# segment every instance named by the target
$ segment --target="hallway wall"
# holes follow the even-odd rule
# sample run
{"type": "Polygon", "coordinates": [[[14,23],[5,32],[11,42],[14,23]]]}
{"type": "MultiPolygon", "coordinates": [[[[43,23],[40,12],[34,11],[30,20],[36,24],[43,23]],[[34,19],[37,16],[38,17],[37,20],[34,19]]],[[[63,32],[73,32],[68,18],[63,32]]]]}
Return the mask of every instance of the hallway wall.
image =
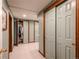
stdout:
{"type": "MultiPolygon", "coordinates": [[[[38,21],[28,20],[24,20],[23,23],[23,33],[24,31],[23,43],[25,44],[33,42],[39,42],[39,26],[38,21]]],[[[22,20],[20,19],[16,18],[18,19],[15,18],[15,25],[14,29],[15,33],[15,38],[14,36],[15,40],[14,41],[16,45],[16,37],[17,39],[16,30],[16,20],[22,20]]]]}
{"type": "Polygon", "coordinates": [[[43,43],[44,45],[44,38],[43,40],[44,36],[44,32],[43,29],[44,31],[43,26],[44,26],[43,21],[44,20],[43,17],[44,13],[42,12],[38,15],[39,25],[39,50],[43,55],[44,53],[43,49],[44,51],[43,47],[44,47],[43,43]]]}
{"type": "MultiPolygon", "coordinates": [[[[0,48],[2,48],[2,0],[0,0],[0,48]]],[[[2,55],[0,55],[0,59],[2,58],[2,55]]]]}
{"type": "MultiPolygon", "coordinates": [[[[9,41],[8,42],[9,39],[9,35],[8,37],[9,31],[8,32],[9,28],[8,25],[10,24],[8,23],[9,21],[8,22],[9,17],[7,17],[7,30],[5,32],[4,30],[2,34],[3,42],[2,41],[3,48],[7,48],[8,50],[9,45],[8,47],[9,43],[8,45],[9,41]]],[[[5,10],[7,12],[7,16],[9,16],[9,12],[11,14],[13,20],[13,18],[13,16],[9,8],[6,0],[2,0],[3,5],[2,6],[5,10]]],[[[3,59],[8,59],[8,51],[3,55],[3,59]]],[[[14,34],[13,29],[12,30],[12,34],[13,32],[12,37],[12,41],[14,38],[14,34]]],[[[12,28],[13,28],[13,21],[12,19],[12,28]]]]}

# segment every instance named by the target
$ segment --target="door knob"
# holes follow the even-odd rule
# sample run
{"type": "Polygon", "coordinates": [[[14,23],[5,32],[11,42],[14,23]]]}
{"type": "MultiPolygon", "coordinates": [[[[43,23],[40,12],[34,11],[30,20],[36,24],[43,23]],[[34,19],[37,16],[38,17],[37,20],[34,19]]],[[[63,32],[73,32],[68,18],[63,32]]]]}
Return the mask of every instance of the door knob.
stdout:
{"type": "Polygon", "coordinates": [[[0,54],[8,51],[7,50],[7,49],[0,49],[0,54]]]}
{"type": "Polygon", "coordinates": [[[77,44],[73,43],[72,43],[73,46],[77,44]]]}

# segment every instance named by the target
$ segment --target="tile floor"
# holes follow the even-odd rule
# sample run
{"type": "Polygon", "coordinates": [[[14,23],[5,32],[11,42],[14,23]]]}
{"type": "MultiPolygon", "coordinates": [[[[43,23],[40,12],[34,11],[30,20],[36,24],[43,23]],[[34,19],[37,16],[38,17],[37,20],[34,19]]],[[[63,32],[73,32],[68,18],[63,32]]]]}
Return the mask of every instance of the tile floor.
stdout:
{"type": "Polygon", "coordinates": [[[27,44],[21,44],[17,47],[15,46],[13,51],[14,52],[10,53],[10,59],[46,59],[38,52],[39,48],[39,43],[31,43],[27,44]]]}

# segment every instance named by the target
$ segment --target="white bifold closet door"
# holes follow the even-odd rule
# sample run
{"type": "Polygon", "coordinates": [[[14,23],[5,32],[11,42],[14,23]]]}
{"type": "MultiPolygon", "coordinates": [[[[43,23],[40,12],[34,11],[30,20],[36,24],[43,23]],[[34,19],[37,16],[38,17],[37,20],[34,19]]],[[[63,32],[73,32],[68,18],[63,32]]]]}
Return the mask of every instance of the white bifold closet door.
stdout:
{"type": "Polygon", "coordinates": [[[24,39],[23,43],[26,43],[24,44],[28,43],[28,21],[24,21],[23,23],[24,29],[24,39]]]}
{"type": "Polygon", "coordinates": [[[46,59],[55,59],[55,8],[52,9],[45,13],[45,54],[46,52],[45,56],[46,54],[46,59]]]}
{"type": "Polygon", "coordinates": [[[35,22],[35,42],[39,42],[39,22],[35,22]]]}
{"type": "Polygon", "coordinates": [[[75,8],[76,10],[75,5],[75,1],[77,0],[69,0],[64,3],[57,7],[57,59],[75,59],[76,55],[75,57],[75,41],[76,43],[75,38],[75,32],[76,34],[75,29],[76,17],[75,19],[76,13],[74,12],[76,12],[75,8]]]}
{"type": "Polygon", "coordinates": [[[29,21],[29,41],[30,43],[35,41],[34,36],[34,21],[29,21]]]}

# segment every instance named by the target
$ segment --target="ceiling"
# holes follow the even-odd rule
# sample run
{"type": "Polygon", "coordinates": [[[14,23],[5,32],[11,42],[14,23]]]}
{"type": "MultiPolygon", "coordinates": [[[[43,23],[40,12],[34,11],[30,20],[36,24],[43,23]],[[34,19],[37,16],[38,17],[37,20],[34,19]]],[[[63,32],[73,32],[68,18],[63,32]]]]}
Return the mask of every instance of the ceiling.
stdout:
{"type": "Polygon", "coordinates": [[[9,6],[14,16],[18,18],[23,18],[25,17],[21,16],[25,14],[26,15],[26,19],[35,19],[33,20],[37,19],[37,13],[39,13],[43,8],[49,4],[52,0],[7,0],[9,6]]]}

